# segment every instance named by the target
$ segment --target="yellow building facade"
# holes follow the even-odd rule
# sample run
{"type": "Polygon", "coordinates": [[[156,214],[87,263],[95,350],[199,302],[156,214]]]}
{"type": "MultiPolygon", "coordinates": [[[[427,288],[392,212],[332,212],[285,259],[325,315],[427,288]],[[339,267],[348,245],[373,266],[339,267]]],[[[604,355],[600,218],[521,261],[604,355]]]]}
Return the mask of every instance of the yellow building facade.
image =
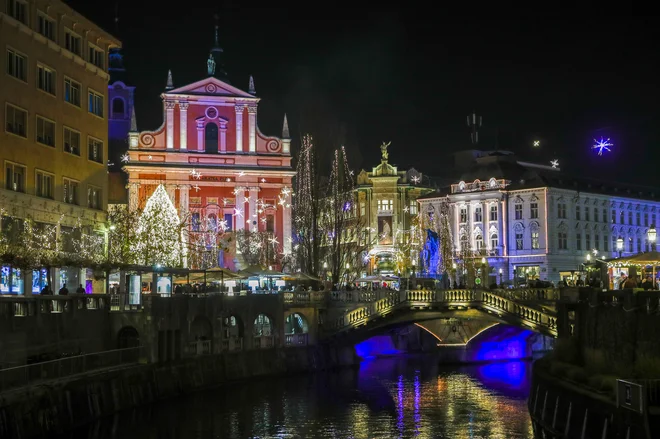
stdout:
{"type": "MultiPolygon", "coordinates": [[[[60,1],[56,0],[0,0],[0,49],[4,52],[0,60],[0,119],[4,122],[0,134],[0,161],[2,165],[2,185],[0,189],[0,210],[4,222],[29,218],[38,223],[57,225],[57,231],[82,225],[90,230],[103,233],[105,229],[108,191],[107,159],[108,153],[108,51],[121,45],[117,39],[60,1]]],[[[6,278],[2,283],[3,293],[21,293],[15,279],[8,287],[6,278]]],[[[52,286],[57,288],[59,281],[55,280],[52,286]]]]}

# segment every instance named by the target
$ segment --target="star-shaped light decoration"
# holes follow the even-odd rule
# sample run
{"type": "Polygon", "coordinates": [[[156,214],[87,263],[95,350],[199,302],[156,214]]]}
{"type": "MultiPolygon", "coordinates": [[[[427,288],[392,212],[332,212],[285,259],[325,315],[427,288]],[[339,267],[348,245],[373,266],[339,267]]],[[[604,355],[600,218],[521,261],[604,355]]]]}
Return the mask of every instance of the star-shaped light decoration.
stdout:
{"type": "Polygon", "coordinates": [[[130,157],[128,153],[126,153],[122,155],[121,158],[122,163],[128,163],[130,161],[130,157]]]}
{"type": "Polygon", "coordinates": [[[241,171],[237,173],[238,178],[239,177],[242,177],[246,174],[242,171],[241,171]]]}
{"type": "Polygon", "coordinates": [[[148,155],[148,160],[153,160],[153,159],[152,155],[148,155]]]}
{"type": "Polygon", "coordinates": [[[610,142],[610,137],[605,140],[602,136],[599,140],[594,139],[594,144],[591,148],[598,151],[598,155],[601,156],[603,155],[603,151],[610,152],[613,145],[614,144],[610,142]]]}
{"type": "Polygon", "coordinates": [[[194,185],[193,187],[197,193],[198,191],[199,193],[200,187],[198,185],[194,185]]]}
{"type": "Polygon", "coordinates": [[[236,207],[234,209],[234,214],[232,215],[237,216],[242,216],[243,214],[240,208],[236,207]]]}
{"type": "Polygon", "coordinates": [[[538,140],[534,140],[533,142],[533,146],[536,147],[540,147],[540,141],[538,140]]]}
{"type": "Polygon", "coordinates": [[[190,174],[192,177],[198,180],[201,178],[201,173],[199,172],[195,169],[191,169],[190,174]]]}
{"type": "Polygon", "coordinates": [[[594,248],[593,250],[592,248],[592,252],[594,257],[598,255],[599,251],[598,250],[594,248]]]}
{"type": "Polygon", "coordinates": [[[265,177],[264,179],[263,177],[261,180],[262,183],[265,183],[266,181],[265,177]]]}
{"type": "Polygon", "coordinates": [[[559,162],[556,158],[555,160],[550,161],[552,168],[556,168],[555,169],[559,167],[559,162]]]}
{"type": "Polygon", "coordinates": [[[411,179],[414,184],[418,184],[420,181],[420,177],[416,175],[414,176],[412,176],[411,179]]]}
{"type": "Polygon", "coordinates": [[[407,206],[406,205],[403,209],[403,211],[407,213],[408,211],[409,213],[409,207],[407,206]]]}

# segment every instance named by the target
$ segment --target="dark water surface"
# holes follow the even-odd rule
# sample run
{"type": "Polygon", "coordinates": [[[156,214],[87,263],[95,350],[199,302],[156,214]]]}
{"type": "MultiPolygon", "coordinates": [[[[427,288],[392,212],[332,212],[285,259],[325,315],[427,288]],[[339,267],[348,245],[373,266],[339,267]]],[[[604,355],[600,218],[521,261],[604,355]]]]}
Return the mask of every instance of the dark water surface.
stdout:
{"type": "Polygon", "coordinates": [[[150,407],[120,414],[114,418],[66,435],[76,439],[95,439],[118,438],[126,439],[267,438],[340,438],[368,439],[377,438],[525,439],[532,438],[531,424],[526,406],[532,362],[515,361],[463,367],[439,366],[433,357],[400,357],[366,361],[357,369],[320,374],[265,379],[233,385],[160,403],[150,407]]]}

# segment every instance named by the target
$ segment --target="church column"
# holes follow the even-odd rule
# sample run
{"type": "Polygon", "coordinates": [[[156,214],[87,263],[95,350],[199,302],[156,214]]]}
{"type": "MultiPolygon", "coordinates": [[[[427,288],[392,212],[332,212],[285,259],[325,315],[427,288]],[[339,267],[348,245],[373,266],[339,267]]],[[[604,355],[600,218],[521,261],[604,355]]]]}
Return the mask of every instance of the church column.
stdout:
{"type": "Polygon", "coordinates": [[[166,184],[165,188],[168,195],[174,206],[175,205],[176,207],[176,199],[175,192],[176,188],[174,185],[170,184],[166,184]]]}
{"type": "Polygon", "coordinates": [[[179,186],[179,213],[180,217],[184,218],[188,214],[189,208],[189,195],[190,187],[186,185],[184,186],[179,186]]]}
{"type": "Polygon", "coordinates": [[[258,225],[257,205],[257,201],[259,192],[259,187],[249,187],[249,217],[247,217],[250,222],[249,226],[251,231],[255,226],[258,230],[259,223],[258,225]]]}
{"type": "Polygon", "coordinates": [[[204,141],[204,120],[197,120],[196,122],[197,134],[197,149],[198,151],[203,152],[205,148],[204,141]]]}
{"type": "MultiPolygon", "coordinates": [[[[490,249],[490,242],[489,219],[489,204],[487,200],[484,200],[482,204],[482,219],[483,231],[484,249],[490,249]]],[[[494,250],[496,249],[491,249],[494,250]]]]}
{"type": "Polygon", "coordinates": [[[128,195],[129,197],[128,203],[129,207],[129,211],[133,212],[133,211],[137,210],[138,206],[139,183],[131,182],[128,187],[129,191],[128,195]]]}
{"type": "Polygon", "coordinates": [[[235,230],[244,230],[245,223],[247,214],[245,211],[245,187],[236,187],[236,199],[235,206],[238,211],[234,216],[235,220],[235,230]]]}
{"type": "Polygon", "coordinates": [[[249,143],[249,152],[252,153],[256,152],[256,125],[257,105],[251,105],[247,107],[248,111],[248,121],[249,143]]]}
{"type": "Polygon", "coordinates": [[[189,104],[188,102],[179,102],[180,116],[179,128],[180,134],[180,143],[179,150],[187,150],[187,111],[189,104]]]}
{"type": "Polygon", "coordinates": [[[166,145],[167,149],[173,149],[174,145],[174,115],[175,101],[165,101],[166,111],[166,145]]]}
{"type": "Polygon", "coordinates": [[[235,118],[236,146],[236,152],[243,152],[243,115],[245,106],[242,104],[236,104],[235,106],[236,120],[235,118]]]}
{"type": "MultiPolygon", "coordinates": [[[[286,203],[283,207],[283,251],[284,255],[289,255],[292,251],[292,234],[291,201],[291,195],[288,191],[285,196],[286,203]]],[[[357,239],[361,239],[361,237],[357,237],[357,239]]]]}
{"type": "Polygon", "coordinates": [[[227,147],[226,143],[227,129],[227,122],[220,119],[220,152],[226,152],[226,147],[227,147]]]}

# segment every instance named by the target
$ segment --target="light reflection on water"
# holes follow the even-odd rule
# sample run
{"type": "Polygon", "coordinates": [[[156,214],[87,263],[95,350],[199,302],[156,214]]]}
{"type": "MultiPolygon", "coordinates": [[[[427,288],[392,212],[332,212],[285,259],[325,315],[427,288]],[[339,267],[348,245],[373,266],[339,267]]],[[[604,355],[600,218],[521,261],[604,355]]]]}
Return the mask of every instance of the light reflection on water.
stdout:
{"type": "Polygon", "coordinates": [[[225,438],[229,439],[298,437],[303,438],[344,438],[365,439],[380,438],[527,439],[533,437],[526,405],[531,363],[515,361],[457,368],[439,367],[433,357],[410,357],[372,360],[362,363],[360,369],[296,377],[272,378],[227,387],[157,404],[149,408],[122,414],[98,428],[80,430],[67,437],[93,439],[119,438],[126,439],[164,439],[225,438]]]}

